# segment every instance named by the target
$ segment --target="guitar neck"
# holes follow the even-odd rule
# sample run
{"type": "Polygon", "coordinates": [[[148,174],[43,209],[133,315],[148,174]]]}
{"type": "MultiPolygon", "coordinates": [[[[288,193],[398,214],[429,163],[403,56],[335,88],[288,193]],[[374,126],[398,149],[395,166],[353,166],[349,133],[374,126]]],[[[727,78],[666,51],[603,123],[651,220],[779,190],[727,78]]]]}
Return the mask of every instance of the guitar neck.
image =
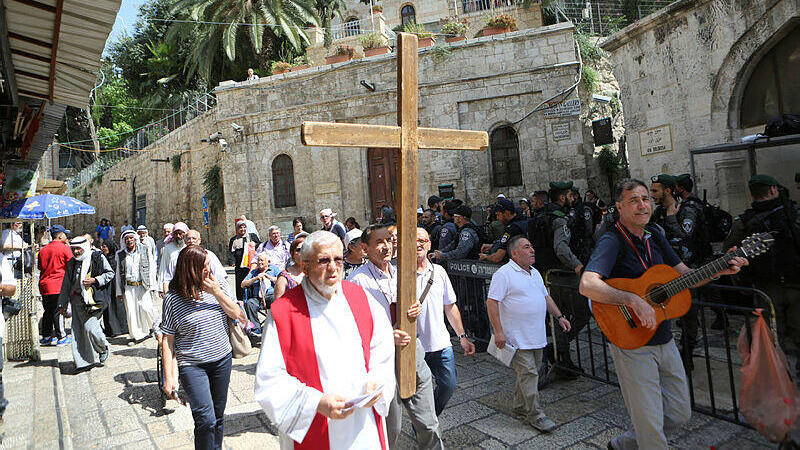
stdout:
{"type": "Polygon", "coordinates": [[[744,257],[745,255],[741,249],[737,249],[736,251],[728,253],[717,259],[677,278],[662,286],[670,297],[703,281],[710,278],[715,274],[728,267],[730,261],[736,257],[744,257]]]}

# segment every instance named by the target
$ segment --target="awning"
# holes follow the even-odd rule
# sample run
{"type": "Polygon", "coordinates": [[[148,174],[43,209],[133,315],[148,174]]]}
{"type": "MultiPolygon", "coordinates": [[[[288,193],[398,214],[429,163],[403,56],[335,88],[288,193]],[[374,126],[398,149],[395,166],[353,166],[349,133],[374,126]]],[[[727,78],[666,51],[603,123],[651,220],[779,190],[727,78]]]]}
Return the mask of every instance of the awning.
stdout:
{"type": "Polygon", "coordinates": [[[48,179],[44,179],[40,178],[38,181],[36,191],[36,195],[40,195],[48,193],[53,194],[59,195],[64,194],[67,190],[67,186],[65,182],[57,180],[48,179]]]}
{"type": "Polygon", "coordinates": [[[7,0],[3,2],[5,9],[5,19],[13,72],[19,95],[49,100],[55,103],[83,108],[87,106],[89,93],[97,79],[101,62],[100,58],[120,6],[121,0],[7,0]]]}

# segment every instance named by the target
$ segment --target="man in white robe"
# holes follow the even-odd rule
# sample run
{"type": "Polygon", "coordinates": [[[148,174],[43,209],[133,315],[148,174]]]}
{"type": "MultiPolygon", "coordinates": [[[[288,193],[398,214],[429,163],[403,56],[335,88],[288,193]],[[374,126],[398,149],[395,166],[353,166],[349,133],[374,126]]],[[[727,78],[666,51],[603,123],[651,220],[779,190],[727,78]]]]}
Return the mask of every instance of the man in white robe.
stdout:
{"type": "Polygon", "coordinates": [[[125,303],[126,315],[131,343],[145,339],[150,335],[151,331],[155,331],[159,316],[154,306],[152,297],[153,291],[152,278],[150,274],[151,268],[151,260],[148,249],[139,242],[139,237],[136,232],[129,230],[122,233],[124,244],[123,249],[117,252],[116,283],[117,300],[125,303]]]}
{"type": "Polygon", "coordinates": [[[173,253],[180,252],[186,245],[184,241],[185,236],[189,229],[185,223],[178,222],[174,224],[172,233],[165,238],[165,244],[162,250],[157,274],[158,290],[161,294],[166,293],[168,289],[168,285],[164,282],[167,269],[173,253]]]}
{"type": "Polygon", "coordinates": [[[272,304],[272,313],[268,320],[256,371],[255,398],[279,430],[281,449],[347,449],[354,448],[387,449],[385,418],[395,390],[393,333],[386,314],[381,306],[359,286],[342,280],[343,264],[341,240],[334,234],[318,230],[305,240],[302,251],[305,277],[300,286],[290,290],[272,304]],[[368,393],[373,394],[365,405],[348,409],[347,401],[368,393]]]}

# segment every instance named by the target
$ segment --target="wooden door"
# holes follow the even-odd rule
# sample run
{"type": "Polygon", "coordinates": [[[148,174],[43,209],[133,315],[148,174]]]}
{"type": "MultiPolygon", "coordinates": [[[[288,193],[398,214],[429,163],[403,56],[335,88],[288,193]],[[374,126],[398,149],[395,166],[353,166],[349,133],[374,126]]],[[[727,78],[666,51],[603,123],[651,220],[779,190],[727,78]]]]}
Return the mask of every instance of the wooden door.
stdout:
{"type": "Polygon", "coordinates": [[[390,205],[395,210],[395,200],[397,164],[397,151],[390,149],[382,149],[368,148],[369,181],[372,213],[371,222],[374,222],[380,215],[380,208],[385,205],[390,205]]]}

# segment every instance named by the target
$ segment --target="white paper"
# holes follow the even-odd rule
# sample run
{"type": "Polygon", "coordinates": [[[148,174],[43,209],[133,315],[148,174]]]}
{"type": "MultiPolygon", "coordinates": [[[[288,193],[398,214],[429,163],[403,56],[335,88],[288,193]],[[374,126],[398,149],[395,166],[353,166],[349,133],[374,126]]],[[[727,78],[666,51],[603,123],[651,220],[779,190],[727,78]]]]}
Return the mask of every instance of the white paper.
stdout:
{"type": "Polygon", "coordinates": [[[345,402],[345,408],[341,411],[346,412],[354,408],[362,408],[375,398],[382,394],[383,389],[383,385],[379,385],[374,391],[356,397],[345,402]]]}
{"type": "Polygon", "coordinates": [[[502,363],[508,367],[511,367],[511,362],[517,349],[507,342],[502,350],[498,348],[495,342],[495,336],[492,334],[487,350],[488,353],[498,359],[502,363]]]}

